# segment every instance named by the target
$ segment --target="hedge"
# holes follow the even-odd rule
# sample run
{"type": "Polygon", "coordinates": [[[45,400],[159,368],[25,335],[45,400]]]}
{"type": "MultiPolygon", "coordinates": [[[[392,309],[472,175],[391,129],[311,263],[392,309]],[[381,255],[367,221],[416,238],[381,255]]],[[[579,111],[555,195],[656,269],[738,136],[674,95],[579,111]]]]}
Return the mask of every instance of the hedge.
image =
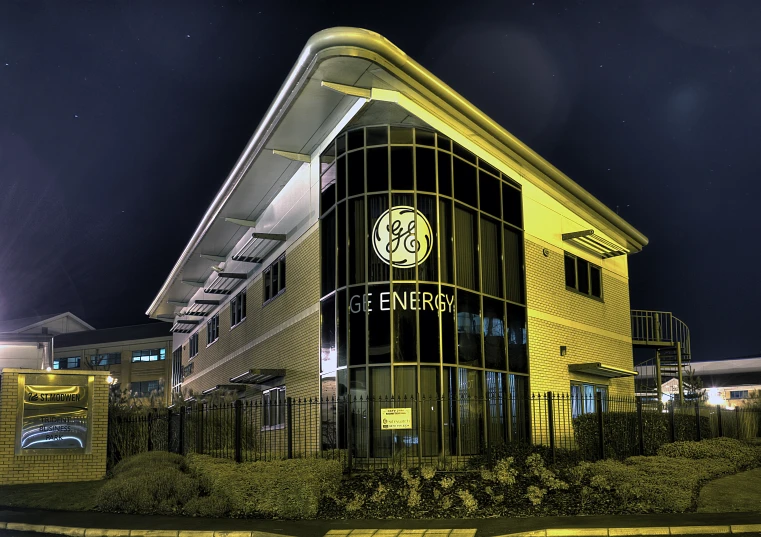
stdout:
{"type": "MultiPolygon", "coordinates": [[[[603,421],[604,449],[604,458],[623,459],[630,456],[639,455],[638,417],[636,412],[605,412],[603,421]]],[[[592,460],[599,458],[598,419],[596,412],[574,417],[573,422],[576,444],[581,459],[592,460]]],[[[669,413],[642,412],[645,455],[654,455],[661,446],[671,441],[670,418],[669,413]]],[[[676,439],[696,440],[696,419],[694,414],[675,413],[674,418],[676,439]]],[[[711,436],[710,418],[701,415],[700,424],[702,438],[707,438],[711,436]]]]}
{"type": "Polygon", "coordinates": [[[185,506],[186,514],[208,516],[222,516],[221,510],[226,506],[227,513],[233,516],[291,518],[310,518],[316,515],[320,501],[326,496],[336,494],[342,477],[342,467],[340,461],[317,459],[297,459],[262,462],[237,463],[224,459],[217,459],[203,455],[189,455],[187,459],[190,470],[198,478],[207,500],[201,497],[185,506]]]}
{"type": "Polygon", "coordinates": [[[741,441],[729,438],[718,438],[696,442],[675,442],[661,446],[658,450],[658,455],[669,457],[679,457],[693,459],[711,459],[718,458],[730,461],[738,471],[753,468],[761,462],[761,450],[741,441]]]}

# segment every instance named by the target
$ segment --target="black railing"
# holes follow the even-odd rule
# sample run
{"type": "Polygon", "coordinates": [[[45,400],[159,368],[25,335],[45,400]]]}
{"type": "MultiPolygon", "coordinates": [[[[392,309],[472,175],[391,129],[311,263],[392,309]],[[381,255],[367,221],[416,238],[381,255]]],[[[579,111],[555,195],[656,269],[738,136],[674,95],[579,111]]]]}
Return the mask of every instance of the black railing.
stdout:
{"type": "Polygon", "coordinates": [[[287,399],[278,405],[247,400],[215,405],[197,404],[134,416],[111,416],[109,422],[109,462],[111,466],[123,458],[146,451],[159,450],[181,453],[199,453],[243,462],[294,458],[317,457],[339,459],[347,471],[428,465],[444,470],[464,469],[474,462],[488,465],[513,443],[523,442],[546,446],[549,456],[588,460],[654,454],[664,443],[726,436],[742,440],[761,437],[761,411],[740,408],[729,410],[694,402],[662,404],[652,400],[596,394],[592,399],[548,392],[524,398],[513,398],[491,394],[484,398],[442,398],[438,397],[330,399],[287,399]],[[389,408],[412,419],[409,428],[391,429],[387,424],[389,408]]]}

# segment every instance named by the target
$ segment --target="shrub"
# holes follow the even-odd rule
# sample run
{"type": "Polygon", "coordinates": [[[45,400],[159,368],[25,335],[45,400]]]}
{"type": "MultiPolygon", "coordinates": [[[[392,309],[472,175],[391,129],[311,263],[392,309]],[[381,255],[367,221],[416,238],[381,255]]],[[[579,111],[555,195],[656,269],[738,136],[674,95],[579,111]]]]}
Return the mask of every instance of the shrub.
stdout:
{"type": "Polygon", "coordinates": [[[184,457],[180,455],[161,451],[152,451],[139,454],[128,458],[121,461],[112,469],[111,474],[114,476],[135,471],[141,474],[162,468],[173,467],[182,472],[186,472],[188,468],[184,457]]]}
{"type": "Polygon", "coordinates": [[[209,484],[211,495],[228,493],[230,505],[230,513],[234,515],[251,516],[262,516],[284,518],[307,518],[315,516],[320,502],[324,497],[336,494],[341,477],[342,470],[340,461],[316,459],[298,459],[236,464],[232,461],[216,459],[202,455],[192,455],[188,457],[188,465],[194,474],[209,484]]]}
{"type": "Polygon", "coordinates": [[[701,484],[709,479],[734,472],[734,465],[730,461],[721,459],[707,459],[696,465],[692,459],[657,456],[653,457],[630,457],[623,462],[612,460],[605,460],[592,463],[582,463],[568,473],[570,479],[577,487],[581,487],[582,497],[589,498],[595,512],[614,512],[637,513],[664,512],[684,512],[694,507],[701,484]]]}
{"type": "MultiPolygon", "coordinates": [[[[638,417],[636,412],[605,412],[603,427],[605,458],[623,459],[630,456],[639,455],[638,417]]],[[[573,418],[573,424],[576,443],[581,459],[592,460],[599,458],[598,422],[597,413],[589,413],[573,418]]],[[[670,427],[670,415],[666,413],[648,411],[642,413],[645,454],[655,454],[660,446],[669,442],[671,438],[670,427]]],[[[696,439],[696,419],[693,413],[675,413],[674,420],[676,439],[696,439]]],[[[700,416],[701,437],[706,438],[711,436],[710,419],[706,416],[700,416]]]]}
{"type": "Polygon", "coordinates": [[[170,514],[180,512],[185,504],[193,498],[198,496],[198,485],[189,475],[182,473],[176,464],[154,464],[141,470],[136,466],[129,470],[120,472],[104,484],[96,496],[97,507],[102,511],[141,514],[170,514]]]}
{"type": "Polygon", "coordinates": [[[726,459],[732,462],[738,471],[758,466],[760,452],[755,448],[743,442],[729,438],[718,438],[696,442],[677,442],[665,444],[658,449],[658,455],[666,457],[679,457],[691,459],[706,459],[715,458],[726,459]]]}

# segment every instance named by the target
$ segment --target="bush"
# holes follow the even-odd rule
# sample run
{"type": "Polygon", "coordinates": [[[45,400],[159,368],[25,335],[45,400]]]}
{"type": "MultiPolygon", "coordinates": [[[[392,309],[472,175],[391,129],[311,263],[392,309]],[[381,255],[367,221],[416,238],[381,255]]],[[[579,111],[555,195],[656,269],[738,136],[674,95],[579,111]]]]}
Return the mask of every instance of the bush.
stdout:
{"type": "Polygon", "coordinates": [[[638,456],[627,459],[623,462],[612,460],[605,460],[592,463],[582,463],[568,472],[569,479],[577,488],[582,506],[582,512],[603,513],[634,513],[685,512],[695,506],[700,487],[706,480],[735,472],[732,462],[722,459],[707,459],[696,465],[692,459],[657,456],[651,457],[638,456]]]}
{"type": "MultiPolygon", "coordinates": [[[[623,459],[630,456],[639,455],[638,417],[636,412],[605,412],[603,426],[605,458],[623,459]]],[[[596,413],[588,413],[574,418],[573,423],[576,443],[581,460],[593,460],[599,458],[598,419],[596,413]]],[[[648,411],[642,413],[645,455],[655,454],[660,446],[671,441],[670,424],[670,415],[666,413],[648,411]]],[[[696,438],[696,420],[693,409],[693,413],[675,413],[674,420],[676,439],[687,439],[691,440],[696,438]]],[[[711,437],[710,419],[706,416],[700,416],[701,437],[706,438],[711,437]]]]}
{"type": "Polygon", "coordinates": [[[726,459],[732,462],[737,470],[749,469],[758,465],[760,461],[761,451],[743,442],[729,438],[718,438],[696,442],[677,442],[669,444],[665,444],[658,449],[658,455],[666,457],[679,457],[691,459],[709,459],[713,458],[726,459]]]}
{"type": "MultiPolygon", "coordinates": [[[[283,518],[313,518],[323,497],[336,494],[342,475],[342,467],[340,461],[317,459],[298,459],[237,464],[231,461],[202,455],[189,455],[188,462],[190,469],[203,485],[208,487],[210,496],[228,497],[229,505],[228,512],[234,516],[259,516],[283,518]]],[[[196,504],[192,504],[186,508],[189,514],[201,514],[196,504]]]]}
{"type": "Polygon", "coordinates": [[[187,469],[182,456],[159,452],[149,452],[132,457],[121,462],[113,469],[113,477],[105,483],[96,496],[96,506],[101,511],[140,514],[167,514],[178,513],[187,502],[199,495],[199,484],[189,475],[183,472],[187,469]]]}

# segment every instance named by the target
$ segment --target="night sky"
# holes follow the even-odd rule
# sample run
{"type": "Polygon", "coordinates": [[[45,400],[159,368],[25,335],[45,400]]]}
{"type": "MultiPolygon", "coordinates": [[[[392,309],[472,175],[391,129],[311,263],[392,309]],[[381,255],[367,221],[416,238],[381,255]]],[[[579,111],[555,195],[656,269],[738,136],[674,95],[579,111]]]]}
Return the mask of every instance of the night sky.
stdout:
{"type": "Polygon", "coordinates": [[[631,307],[672,311],[691,327],[694,358],[705,359],[760,354],[757,304],[761,298],[758,208],[761,103],[761,1],[616,2],[612,1],[399,2],[146,2],[4,1],[0,2],[0,319],[70,310],[98,328],[147,322],[144,314],[269,105],[309,36],[324,28],[341,25],[365,27],[382,34],[630,222],[650,239],[650,245],[630,259],[631,307]]]}

